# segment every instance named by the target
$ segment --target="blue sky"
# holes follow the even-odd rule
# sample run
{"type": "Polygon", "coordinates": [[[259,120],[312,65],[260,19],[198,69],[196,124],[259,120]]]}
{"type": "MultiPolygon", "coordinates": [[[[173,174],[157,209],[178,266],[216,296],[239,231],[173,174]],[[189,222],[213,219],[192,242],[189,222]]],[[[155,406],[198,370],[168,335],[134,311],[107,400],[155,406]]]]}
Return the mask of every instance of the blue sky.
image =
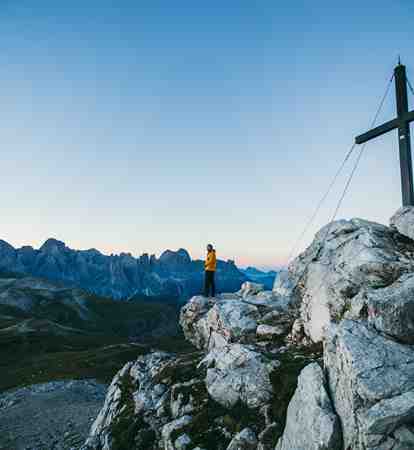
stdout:
{"type": "MultiPolygon", "coordinates": [[[[95,247],[107,253],[128,251],[136,255],[145,251],[158,254],[166,248],[186,247],[195,258],[203,255],[206,242],[214,242],[221,258],[235,258],[237,263],[271,267],[284,263],[297,237],[355,136],[367,129],[400,53],[414,81],[414,4],[409,1],[300,1],[291,2],[259,1],[90,1],[3,0],[0,4],[0,97],[1,142],[0,165],[2,173],[0,237],[17,246],[28,244],[38,246],[51,235],[76,248],[95,247]]],[[[401,203],[397,141],[394,132],[369,144],[338,217],[358,216],[385,223],[401,203]]],[[[342,177],[302,245],[309,242],[314,232],[328,220],[345,181],[342,177]]],[[[381,122],[395,115],[392,90],[380,118],[381,122]]]]}

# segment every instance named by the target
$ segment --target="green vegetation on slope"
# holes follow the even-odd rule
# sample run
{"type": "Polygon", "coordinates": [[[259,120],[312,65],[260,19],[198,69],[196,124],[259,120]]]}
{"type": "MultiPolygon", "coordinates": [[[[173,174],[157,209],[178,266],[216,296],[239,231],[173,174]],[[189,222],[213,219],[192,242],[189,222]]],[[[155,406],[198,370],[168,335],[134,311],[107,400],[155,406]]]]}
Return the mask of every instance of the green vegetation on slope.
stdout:
{"type": "Polygon", "coordinates": [[[130,301],[116,301],[95,296],[80,290],[67,288],[42,280],[2,273],[0,280],[0,391],[24,385],[61,379],[95,378],[108,383],[117,371],[126,363],[155,348],[182,352],[192,348],[179,333],[177,325],[179,309],[175,304],[141,298],[130,301]]]}

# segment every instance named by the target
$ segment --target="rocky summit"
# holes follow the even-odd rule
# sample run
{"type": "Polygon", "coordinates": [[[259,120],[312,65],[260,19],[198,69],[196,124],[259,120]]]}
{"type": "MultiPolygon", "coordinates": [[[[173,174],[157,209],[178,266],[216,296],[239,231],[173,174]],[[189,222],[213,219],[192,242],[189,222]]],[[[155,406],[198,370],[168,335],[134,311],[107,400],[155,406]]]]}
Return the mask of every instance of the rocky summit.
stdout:
{"type": "Polygon", "coordinates": [[[221,295],[213,299],[195,296],[181,310],[180,323],[186,338],[199,350],[181,356],[170,353],[157,352],[140,357],[124,366],[114,379],[107,393],[105,403],[91,430],[83,450],[318,450],[414,450],[414,255],[414,208],[405,208],[394,216],[389,227],[359,219],[333,222],[320,230],[311,245],[291,263],[287,271],[278,277],[271,292],[262,285],[246,282],[238,293],[221,295]]]}
{"type": "MultiPolygon", "coordinates": [[[[199,260],[192,260],[185,248],[177,251],[166,250],[158,259],[153,255],[144,254],[135,259],[131,254],[123,253],[119,255],[104,255],[95,249],[83,250],[74,250],[66,246],[64,242],[54,239],[49,239],[38,249],[27,246],[16,249],[6,242],[0,239],[0,271],[28,274],[34,276],[62,282],[69,286],[79,287],[101,296],[117,299],[133,298],[135,296],[161,297],[171,299],[185,300],[202,291],[204,263],[199,260]]],[[[217,283],[220,291],[237,291],[247,277],[237,269],[233,261],[218,261],[217,270],[217,283]]]]}

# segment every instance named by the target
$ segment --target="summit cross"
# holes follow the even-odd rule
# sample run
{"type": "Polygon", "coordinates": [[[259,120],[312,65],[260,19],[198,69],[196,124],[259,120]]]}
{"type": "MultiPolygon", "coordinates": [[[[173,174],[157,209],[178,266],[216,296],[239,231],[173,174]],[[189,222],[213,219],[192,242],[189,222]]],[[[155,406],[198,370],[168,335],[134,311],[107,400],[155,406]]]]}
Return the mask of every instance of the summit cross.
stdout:
{"type": "Polygon", "coordinates": [[[356,137],[355,144],[361,144],[397,128],[398,130],[399,152],[400,161],[402,196],[402,202],[403,206],[414,206],[414,200],[413,177],[411,149],[410,128],[410,122],[414,121],[414,111],[408,111],[407,84],[406,67],[399,62],[394,71],[397,113],[397,117],[390,121],[356,137]]]}

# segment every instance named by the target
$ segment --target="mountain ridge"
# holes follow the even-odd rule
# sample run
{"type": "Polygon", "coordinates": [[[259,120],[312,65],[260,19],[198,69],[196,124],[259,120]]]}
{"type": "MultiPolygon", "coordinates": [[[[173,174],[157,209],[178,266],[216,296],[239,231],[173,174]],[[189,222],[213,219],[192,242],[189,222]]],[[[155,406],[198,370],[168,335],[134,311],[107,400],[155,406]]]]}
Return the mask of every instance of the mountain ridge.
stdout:
{"type": "MultiPolygon", "coordinates": [[[[203,284],[203,260],[193,260],[187,250],[181,248],[176,251],[167,249],[158,257],[144,253],[137,258],[128,253],[106,255],[94,248],[86,250],[77,250],[69,248],[63,241],[50,237],[37,250],[31,246],[16,248],[4,240],[0,240],[0,270],[26,274],[55,281],[60,281],[72,287],[79,287],[95,294],[116,299],[127,299],[137,295],[144,295],[149,297],[166,296],[179,300],[185,300],[201,292],[203,284]]],[[[233,261],[218,260],[217,271],[217,284],[221,291],[237,291],[247,278],[237,267],[233,261]]]]}

